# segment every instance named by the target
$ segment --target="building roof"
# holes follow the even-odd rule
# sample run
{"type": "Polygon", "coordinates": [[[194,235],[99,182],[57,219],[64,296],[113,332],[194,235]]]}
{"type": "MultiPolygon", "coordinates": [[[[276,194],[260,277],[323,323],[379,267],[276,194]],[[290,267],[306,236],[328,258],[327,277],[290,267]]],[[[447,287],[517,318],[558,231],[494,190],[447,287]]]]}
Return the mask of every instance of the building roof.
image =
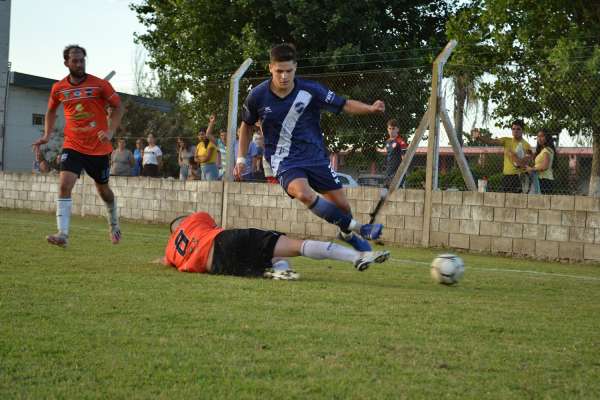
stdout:
{"type": "MultiPolygon", "coordinates": [[[[37,90],[50,91],[53,84],[57,82],[57,80],[12,71],[10,75],[10,85],[37,90]]],[[[144,97],[120,92],[118,92],[119,96],[124,100],[129,99],[142,106],[148,108],[163,112],[168,112],[172,110],[173,106],[168,102],[164,100],[144,97]]]]}

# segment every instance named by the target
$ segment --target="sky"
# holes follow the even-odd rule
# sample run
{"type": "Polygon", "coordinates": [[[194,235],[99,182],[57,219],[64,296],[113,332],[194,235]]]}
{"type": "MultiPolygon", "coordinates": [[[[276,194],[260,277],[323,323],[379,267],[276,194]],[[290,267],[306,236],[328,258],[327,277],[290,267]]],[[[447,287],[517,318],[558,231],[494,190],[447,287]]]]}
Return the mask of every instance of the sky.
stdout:
{"type": "Polygon", "coordinates": [[[12,0],[9,53],[12,71],[55,79],[63,79],[68,73],[62,58],[62,50],[66,45],[75,43],[84,47],[88,53],[86,69],[88,73],[102,77],[106,76],[112,69],[117,73],[110,81],[118,92],[134,93],[134,66],[136,55],[136,48],[144,50],[134,43],[134,33],[144,33],[146,28],[138,22],[135,12],[129,9],[130,0],[12,0]]]}

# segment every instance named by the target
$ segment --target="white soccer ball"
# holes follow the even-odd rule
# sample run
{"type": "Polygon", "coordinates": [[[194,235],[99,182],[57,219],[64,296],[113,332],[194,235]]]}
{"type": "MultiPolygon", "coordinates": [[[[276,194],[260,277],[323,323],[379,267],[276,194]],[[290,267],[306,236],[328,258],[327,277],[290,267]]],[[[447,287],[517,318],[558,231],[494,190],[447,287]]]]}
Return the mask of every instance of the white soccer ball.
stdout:
{"type": "Polygon", "coordinates": [[[431,275],[434,281],[442,284],[451,285],[456,284],[461,279],[464,274],[464,264],[461,258],[452,254],[442,254],[434,259],[431,265],[431,275]]]}

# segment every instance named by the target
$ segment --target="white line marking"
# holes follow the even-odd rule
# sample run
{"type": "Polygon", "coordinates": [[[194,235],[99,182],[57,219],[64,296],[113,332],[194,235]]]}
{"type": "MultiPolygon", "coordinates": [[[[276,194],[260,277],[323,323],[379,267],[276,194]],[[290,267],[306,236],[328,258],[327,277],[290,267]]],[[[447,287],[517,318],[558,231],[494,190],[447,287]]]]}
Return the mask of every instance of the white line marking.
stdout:
{"type": "MultiPolygon", "coordinates": [[[[530,270],[525,270],[497,268],[483,268],[473,267],[466,265],[467,272],[469,270],[492,272],[515,273],[544,276],[566,278],[570,278],[591,281],[600,281],[600,277],[582,276],[558,273],[543,272],[530,270]]],[[[169,237],[167,232],[165,230],[165,234],[152,234],[127,231],[126,235],[161,239],[166,241],[169,237]]],[[[430,262],[419,261],[417,260],[394,258],[390,258],[389,261],[397,263],[411,264],[426,267],[430,267],[430,262]]],[[[29,226],[40,226],[38,225],[54,226],[54,224],[42,222],[34,222],[24,221],[17,219],[11,219],[12,224],[13,223],[29,226]]],[[[99,229],[77,226],[74,228],[99,233],[104,231],[99,229]]]]}
{"type": "MultiPolygon", "coordinates": [[[[530,270],[526,270],[491,268],[482,268],[472,267],[466,264],[465,269],[468,270],[484,271],[501,272],[505,272],[520,273],[525,274],[546,276],[555,277],[560,277],[571,278],[594,281],[600,281],[600,277],[582,276],[557,273],[543,272],[530,270]]],[[[417,265],[421,265],[426,267],[430,267],[431,263],[416,260],[404,259],[390,258],[390,262],[391,261],[399,263],[404,263],[417,265]]]]}

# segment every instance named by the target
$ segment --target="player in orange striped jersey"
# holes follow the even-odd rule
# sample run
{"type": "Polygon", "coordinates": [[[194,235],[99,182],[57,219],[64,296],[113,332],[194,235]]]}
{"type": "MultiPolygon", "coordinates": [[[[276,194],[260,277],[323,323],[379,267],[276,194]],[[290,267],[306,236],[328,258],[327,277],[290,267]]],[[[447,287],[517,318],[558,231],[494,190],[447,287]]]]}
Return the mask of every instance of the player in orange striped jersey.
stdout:
{"type": "Polygon", "coordinates": [[[218,226],[212,217],[207,212],[197,212],[192,214],[179,217],[171,222],[171,236],[165,250],[165,255],[162,259],[163,264],[175,267],[182,272],[189,272],[245,276],[261,276],[278,280],[295,280],[300,276],[289,266],[289,257],[303,256],[318,260],[327,259],[350,262],[359,271],[364,271],[373,263],[382,263],[389,259],[389,251],[361,252],[334,243],[309,240],[302,240],[290,238],[279,232],[252,228],[244,229],[224,229],[218,226]]]}
{"type": "Polygon", "coordinates": [[[46,114],[44,133],[42,137],[33,143],[34,152],[39,152],[39,147],[49,141],[55,126],[57,108],[62,104],[66,122],[64,130],[65,137],[60,158],[60,176],[59,195],[57,201],[57,219],[58,233],[46,237],[49,243],[64,247],[68,242],[70,219],[72,203],[71,192],[82,170],[94,179],[98,193],[106,204],[110,229],[110,237],[113,244],[119,243],[121,236],[117,211],[117,205],[113,193],[108,184],[110,172],[110,156],[112,149],[111,140],[121,121],[122,112],[120,98],[108,81],[86,73],[85,68],[86,50],[78,45],[68,45],[63,52],[64,64],[69,70],[69,75],[53,85],[46,114]]]}

